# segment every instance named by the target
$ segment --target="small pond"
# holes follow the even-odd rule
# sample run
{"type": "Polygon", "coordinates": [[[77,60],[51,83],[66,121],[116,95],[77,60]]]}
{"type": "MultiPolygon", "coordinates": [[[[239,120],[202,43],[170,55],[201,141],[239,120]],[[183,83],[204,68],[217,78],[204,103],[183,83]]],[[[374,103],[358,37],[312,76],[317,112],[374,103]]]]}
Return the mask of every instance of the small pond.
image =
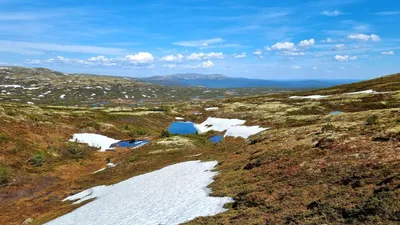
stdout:
{"type": "Polygon", "coordinates": [[[151,141],[145,140],[128,140],[126,141],[121,141],[113,144],[109,147],[123,147],[127,148],[132,147],[137,147],[148,143],[151,141]]]}
{"type": "Polygon", "coordinates": [[[208,139],[213,143],[218,143],[222,141],[223,137],[221,134],[219,134],[210,138],[208,139]]]}
{"type": "Polygon", "coordinates": [[[344,113],[341,111],[333,111],[328,114],[330,115],[339,115],[344,113]]]}
{"type": "Polygon", "coordinates": [[[193,122],[173,122],[168,129],[168,131],[172,134],[184,135],[189,134],[194,134],[198,133],[198,131],[193,122]]]}

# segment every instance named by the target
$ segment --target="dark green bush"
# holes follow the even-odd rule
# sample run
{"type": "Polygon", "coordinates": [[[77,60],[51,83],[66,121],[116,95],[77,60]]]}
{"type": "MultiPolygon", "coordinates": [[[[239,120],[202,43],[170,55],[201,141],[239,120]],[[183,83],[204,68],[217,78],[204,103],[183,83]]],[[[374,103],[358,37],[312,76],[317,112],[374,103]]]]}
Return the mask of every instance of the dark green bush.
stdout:
{"type": "Polygon", "coordinates": [[[7,143],[10,139],[8,135],[4,133],[0,133],[0,143],[7,143]]]}
{"type": "Polygon", "coordinates": [[[0,166],[0,185],[6,184],[10,181],[11,177],[11,172],[9,168],[8,167],[0,166]]]}
{"type": "Polygon", "coordinates": [[[162,130],[161,133],[161,137],[170,137],[171,135],[171,133],[167,130],[162,130]]]}
{"type": "Polygon", "coordinates": [[[36,167],[41,166],[43,165],[45,161],[45,157],[43,153],[36,153],[38,154],[33,155],[30,161],[31,161],[31,164],[36,167]]]}
{"type": "Polygon", "coordinates": [[[367,117],[366,121],[366,125],[376,125],[378,122],[378,116],[376,115],[371,115],[367,117]]]}
{"type": "Polygon", "coordinates": [[[86,157],[88,154],[88,147],[84,145],[74,142],[69,142],[65,148],[69,155],[70,155],[74,158],[78,159],[86,157]]]}

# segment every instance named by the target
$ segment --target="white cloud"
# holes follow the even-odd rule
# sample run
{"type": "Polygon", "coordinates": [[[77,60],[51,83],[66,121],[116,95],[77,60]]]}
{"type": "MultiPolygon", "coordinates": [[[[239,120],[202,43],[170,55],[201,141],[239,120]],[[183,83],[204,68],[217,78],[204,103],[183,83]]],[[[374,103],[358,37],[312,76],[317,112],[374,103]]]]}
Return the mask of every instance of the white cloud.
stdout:
{"type": "Polygon", "coordinates": [[[20,42],[4,40],[0,40],[0,52],[8,52],[27,55],[39,54],[43,54],[47,52],[70,52],[75,53],[98,54],[103,54],[116,55],[125,54],[126,52],[125,50],[120,48],[106,47],[93,46],[85,45],[66,45],[45,43],[35,42],[20,42]]]}
{"type": "Polygon", "coordinates": [[[164,64],[163,67],[168,68],[174,68],[178,66],[175,64],[164,64]]]}
{"type": "Polygon", "coordinates": [[[108,58],[102,55],[89,58],[85,60],[76,58],[66,58],[62,56],[58,56],[54,58],[51,58],[43,60],[35,60],[37,59],[30,60],[26,60],[26,63],[31,64],[73,64],[77,65],[98,66],[124,66],[128,65],[139,66],[148,66],[145,68],[151,68],[151,64],[154,60],[153,54],[146,52],[139,52],[138,54],[132,55],[126,55],[125,57],[113,58],[108,58]]]}
{"type": "Polygon", "coordinates": [[[295,44],[291,42],[279,42],[275,44],[270,47],[265,47],[265,49],[269,51],[272,50],[295,50],[295,44]]]}
{"type": "Polygon", "coordinates": [[[293,56],[304,56],[305,54],[304,52],[288,51],[282,51],[284,52],[280,52],[276,54],[278,55],[293,56]]]}
{"type": "Polygon", "coordinates": [[[210,68],[215,66],[215,65],[212,61],[208,60],[209,61],[205,61],[200,64],[196,65],[187,65],[183,67],[196,69],[201,68],[205,69],[210,68]]]}
{"type": "Polygon", "coordinates": [[[379,36],[375,34],[368,35],[364,34],[350,34],[352,35],[348,35],[348,39],[360,41],[367,41],[371,40],[374,41],[379,41],[381,40],[379,36]]]}
{"type": "Polygon", "coordinates": [[[181,62],[183,60],[184,56],[180,54],[176,54],[178,55],[168,55],[161,58],[160,57],[160,61],[169,62],[181,62]]]}
{"type": "Polygon", "coordinates": [[[209,61],[202,62],[202,68],[210,68],[215,66],[215,65],[212,61],[208,60],[209,61]]]}
{"type": "Polygon", "coordinates": [[[301,69],[302,67],[295,65],[297,66],[292,66],[289,68],[294,69],[301,69]]]}
{"type": "Polygon", "coordinates": [[[224,59],[224,54],[221,52],[214,52],[206,53],[200,52],[202,53],[193,53],[186,58],[189,60],[201,60],[218,59],[224,59]]]}
{"type": "Polygon", "coordinates": [[[380,41],[381,40],[379,36],[374,34],[371,34],[370,36],[371,40],[376,41],[380,41]]]}
{"type": "Polygon", "coordinates": [[[336,44],[334,48],[336,50],[345,50],[346,48],[344,44],[336,44]]]}
{"type": "Polygon", "coordinates": [[[328,43],[334,43],[336,41],[330,38],[327,38],[326,41],[328,43]]]}
{"type": "Polygon", "coordinates": [[[210,45],[224,42],[225,41],[221,38],[214,38],[212,39],[202,40],[184,41],[171,43],[174,45],[186,47],[209,47],[210,45]]]}
{"type": "Polygon", "coordinates": [[[386,52],[381,52],[382,55],[394,55],[394,51],[388,51],[386,52]]]}
{"type": "Polygon", "coordinates": [[[106,57],[102,55],[99,56],[95,57],[92,57],[87,60],[90,62],[106,62],[111,60],[106,57]]]}
{"type": "Polygon", "coordinates": [[[315,70],[318,69],[318,68],[319,67],[315,66],[311,69],[315,70]]]}
{"type": "Polygon", "coordinates": [[[236,58],[243,58],[247,57],[247,54],[243,52],[244,53],[238,54],[234,54],[233,57],[236,58]]]}
{"type": "Polygon", "coordinates": [[[356,60],[357,58],[357,56],[341,55],[336,55],[334,58],[338,61],[343,61],[356,60]]]}
{"type": "Polygon", "coordinates": [[[299,42],[298,46],[303,48],[307,48],[315,44],[315,40],[313,39],[309,39],[311,40],[306,40],[300,41],[300,44],[299,42]]]}
{"type": "Polygon", "coordinates": [[[343,13],[337,10],[330,11],[326,10],[325,10],[320,13],[323,15],[325,15],[331,17],[342,15],[343,13]]]}
{"type": "Polygon", "coordinates": [[[252,53],[255,55],[262,55],[262,51],[260,50],[256,50],[256,51],[252,53]]]}
{"type": "Polygon", "coordinates": [[[140,63],[144,64],[153,62],[154,60],[154,58],[152,54],[147,52],[140,52],[137,54],[133,55],[129,55],[125,56],[125,59],[129,62],[135,64],[140,63]]]}

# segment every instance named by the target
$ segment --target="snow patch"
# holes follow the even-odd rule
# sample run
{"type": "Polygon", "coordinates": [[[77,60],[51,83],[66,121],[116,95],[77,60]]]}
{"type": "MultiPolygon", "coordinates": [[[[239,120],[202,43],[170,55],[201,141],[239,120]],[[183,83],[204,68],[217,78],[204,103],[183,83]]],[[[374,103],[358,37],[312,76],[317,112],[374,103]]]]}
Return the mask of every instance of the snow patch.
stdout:
{"type": "Polygon", "coordinates": [[[115,143],[119,142],[121,140],[118,140],[101,135],[97,134],[89,133],[78,133],[73,135],[72,139],[68,140],[71,142],[85,143],[87,144],[91,147],[99,148],[101,149],[99,151],[103,152],[107,150],[108,149],[112,149],[110,146],[115,143]]]}
{"type": "Polygon", "coordinates": [[[268,128],[264,128],[257,126],[248,126],[242,125],[246,122],[245,120],[235,119],[229,119],[217,118],[209,117],[207,120],[200,124],[195,124],[195,126],[199,131],[201,133],[205,133],[212,130],[221,132],[226,131],[225,135],[223,136],[228,137],[228,136],[235,137],[241,137],[247,139],[248,137],[258,133],[267,129],[268,128]]]}
{"type": "Polygon", "coordinates": [[[362,94],[372,94],[379,93],[373,90],[365,90],[363,91],[362,91],[355,92],[345,93],[349,95],[362,94]]]}
{"type": "Polygon", "coordinates": [[[9,88],[22,88],[22,86],[20,85],[0,85],[0,87],[9,88]]]}
{"type": "Polygon", "coordinates": [[[100,169],[92,173],[95,174],[99,172],[103,171],[109,168],[112,168],[116,166],[116,164],[109,162],[111,163],[108,163],[106,167],[100,169]]]}
{"type": "Polygon", "coordinates": [[[63,94],[61,96],[60,94],[60,99],[65,99],[63,98],[67,95],[63,94]]]}
{"type": "Polygon", "coordinates": [[[209,107],[204,109],[207,111],[216,111],[220,109],[217,107],[209,107]]]}
{"type": "Polygon", "coordinates": [[[319,99],[329,97],[329,95],[311,95],[309,96],[291,96],[288,98],[293,99],[319,99]]]}
{"type": "Polygon", "coordinates": [[[238,137],[242,137],[246,139],[250,136],[251,136],[267,129],[268,128],[264,128],[257,126],[243,126],[239,125],[241,126],[235,126],[227,130],[227,131],[225,134],[225,136],[238,137]]]}
{"type": "Polygon", "coordinates": [[[184,120],[184,118],[180,117],[175,117],[175,120],[184,120]]]}
{"type": "Polygon", "coordinates": [[[106,186],[97,186],[64,199],[64,201],[69,200],[74,201],[75,204],[94,198],[96,199],[67,214],[47,223],[47,225],[61,225],[83,224],[87,225],[108,224],[119,224],[123,225],[138,224],[146,225],[161,224],[180,224],[192,220],[197,217],[202,216],[211,216],[226,211],[223,207],[224,204],[234,201],[227,197],[215,197],[209,196],[211,191],[207,186],[213,182],[213,177],[218,173],[212,171],[218,162],[214,161],[208,162],[190,161],[169,166],[162,169],[128,179],[114,185],[106,186]]]}

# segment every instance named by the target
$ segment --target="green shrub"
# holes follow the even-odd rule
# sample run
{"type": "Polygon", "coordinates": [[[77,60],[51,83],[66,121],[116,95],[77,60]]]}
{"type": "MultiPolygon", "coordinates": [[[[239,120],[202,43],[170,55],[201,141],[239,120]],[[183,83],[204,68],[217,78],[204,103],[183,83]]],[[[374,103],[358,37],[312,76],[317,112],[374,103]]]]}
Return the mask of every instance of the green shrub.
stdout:
{"type": "Polygon", "coordinates": [[[162,130],[161,133],[161,137],[170,137],[171,135],[171,133],[167,130],[162,130]]]}
{"type": "Polygon", "coordinates": [[[31,161],[31,164],[36,167],[41,166],[43,165],[45,161],[45,157],[43,153],[38,153],[34,155],[33,156],[30,161],[31,161]]]}
{"type": "Polygon", "coordinates": [[[135,162],[137,159],[137,157],[133,155],[129,158],[129,162],[135,162]]]}
{"type": "Polygon", "coordinates": [[[69,142],[65,148],[69,155],[74,156],[72,157],[78,159],[86,157],[88,154],[88,147],[84,145],[74,142],[69,142]]]}
{"type": "Polygon", "coordinates": [[[147,135],[149,133],[145,130],[140,128],[130,128],[128,125],[127,127],[126,125],[125,130],[128,130],[128,135],[131,137],[139,136],[143,135],[147,135]]]}
{"type": "Polygon", "coordinates": [[[378,123],[378,116],[376,115],[371,115],[367,117],[366,121],[366,125],[374,125],[378,123]]]}
{"type": "Polygon", "coordinates": [[[10,181],[11,177],[11,172],[9,168],[8,167],[0,166],[0,185],[6,184],[10,181]]]}
{"type": "Polygon", "coordinates": [[[0,133],[0,143],[7,143],[10,139],[8,135],[4,133],[0,133]]]}

